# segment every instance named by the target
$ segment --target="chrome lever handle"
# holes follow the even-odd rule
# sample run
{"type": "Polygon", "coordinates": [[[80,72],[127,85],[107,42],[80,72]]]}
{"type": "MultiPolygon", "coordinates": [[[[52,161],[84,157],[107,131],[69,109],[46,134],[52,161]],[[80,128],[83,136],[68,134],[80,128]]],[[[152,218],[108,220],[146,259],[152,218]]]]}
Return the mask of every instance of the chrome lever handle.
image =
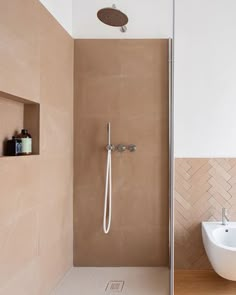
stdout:
{"type": "Polygon", "coordinates": [[[137,150],[137,146],[135,144],[131,144],[127,146],[127,149],[131,152],[135,152],[137,150]]]}
{"type": "Polygon", "coordinates": [[[123,144],[119,144],[119,146],[118,144],[116,148],[118,152],[122,152],[126,151],[126,146],[123,144]]]}

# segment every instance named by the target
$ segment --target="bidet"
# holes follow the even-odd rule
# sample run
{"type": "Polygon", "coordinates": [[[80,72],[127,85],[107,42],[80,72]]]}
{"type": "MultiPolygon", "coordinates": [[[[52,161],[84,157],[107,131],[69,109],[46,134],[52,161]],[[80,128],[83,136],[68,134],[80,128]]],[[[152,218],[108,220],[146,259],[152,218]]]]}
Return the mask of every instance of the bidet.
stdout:
{"type": "Polygon", "coordinates": [[[226,279],[236,281],[236,222],[228,222],[226,226],[220,222],[202,222],[202,235],[204,247],[210,262],[213,268],[216,272],[218,274],[222,277],[226,279]]]}

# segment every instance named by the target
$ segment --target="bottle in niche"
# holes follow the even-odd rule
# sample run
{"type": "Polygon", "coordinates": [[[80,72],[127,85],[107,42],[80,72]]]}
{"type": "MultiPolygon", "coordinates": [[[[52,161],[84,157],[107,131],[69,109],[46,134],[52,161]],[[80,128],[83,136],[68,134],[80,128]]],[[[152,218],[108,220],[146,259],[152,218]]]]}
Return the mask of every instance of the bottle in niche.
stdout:
{"type": "Polygon", "coordinates": [[[12,139],[7,141],[6,150],[6,155],[9,156],[16,156],[21,154],[22,150],[22,144],[21,139],[19,139],[14,136],[13,135],[12,139]]]}
{"type": "Polygon", "coordinates": [[[18,139],[21,139],[21,155],[27,155],[32,154],[32,138],[30,134],[29,134],[27,129],[22,129],[20,134],[16,137],[18,137],[18,139]]]}

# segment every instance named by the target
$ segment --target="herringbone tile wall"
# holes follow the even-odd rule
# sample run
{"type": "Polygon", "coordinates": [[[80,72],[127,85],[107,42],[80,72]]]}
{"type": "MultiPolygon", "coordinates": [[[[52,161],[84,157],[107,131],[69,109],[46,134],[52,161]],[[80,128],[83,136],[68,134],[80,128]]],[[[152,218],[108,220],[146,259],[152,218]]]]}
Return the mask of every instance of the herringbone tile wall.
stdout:
{"type": "Polygon", "coordinates": [[[175,166],[175,265],[176,269],[206,269],[211,268],[203,247],[201,235],[201,221],[215,220],[219,221],[221,218],[221,213],[222,207],[228,208],[231,221],[236,219],[236,159],[221,159],[217,158],[211,159],[185,159],[175,159],[176,168],[175,166]]]}

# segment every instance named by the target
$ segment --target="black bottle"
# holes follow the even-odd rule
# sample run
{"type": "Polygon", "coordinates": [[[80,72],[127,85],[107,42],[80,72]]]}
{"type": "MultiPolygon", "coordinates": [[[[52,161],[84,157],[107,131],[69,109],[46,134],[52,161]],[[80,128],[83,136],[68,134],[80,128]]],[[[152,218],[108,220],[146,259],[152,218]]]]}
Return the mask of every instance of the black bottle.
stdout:
{"type": "Polygon", "coordinates": [[[19,139],[13,136],[12,139],[7,141],[6,146],[6,155],[9,156],[16,156],[21,154],[22,150],[22,143],[21,139],[19,139]]]}

